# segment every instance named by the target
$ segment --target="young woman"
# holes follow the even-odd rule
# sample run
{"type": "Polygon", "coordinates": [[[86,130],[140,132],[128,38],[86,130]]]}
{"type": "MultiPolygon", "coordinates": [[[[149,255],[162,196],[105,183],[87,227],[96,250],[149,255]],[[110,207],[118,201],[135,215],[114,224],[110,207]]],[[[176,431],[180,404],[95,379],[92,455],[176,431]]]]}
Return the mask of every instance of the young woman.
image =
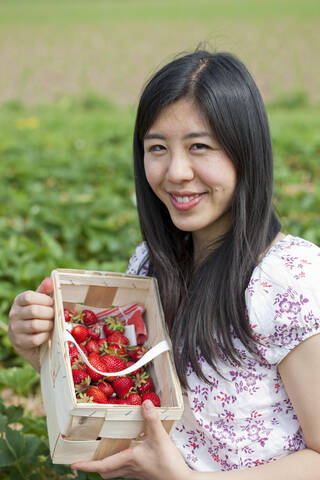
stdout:
{"type": "MultiPolygon", "coordinates": [[[[169,437],[162,427],[155,409],[147,401],[142,405],[148,432],[147,439],[137,446],[100,461],[75,463],[74,468],[99,472],[103,478],[136,478],[144,480],[180,480],[213,478],[317,480],[320,472],[320,368],[320,323],[319,312],[320,250],[308,241],[280,233],[280,225],[272,209],[273,160],[268,123],[262,99],[253,79],[243,64],[231,54],[197,51],[171,62],[154,75],[143,91],[138,109],[134,137],[134,163],[139,217],[144,241],[137,249],[129,264],[128,273],[152,275],[157,278],[166,320],[172,341],[176,367],[184,392],[185,408],[183,416],[169,437]]],[[[49,338],[53,315],[50,280],[45,280],[37,292],[24,292],[17,297],[10,312],[10,338],[17,351],[39,369],[37,346],[49,338]]]]}

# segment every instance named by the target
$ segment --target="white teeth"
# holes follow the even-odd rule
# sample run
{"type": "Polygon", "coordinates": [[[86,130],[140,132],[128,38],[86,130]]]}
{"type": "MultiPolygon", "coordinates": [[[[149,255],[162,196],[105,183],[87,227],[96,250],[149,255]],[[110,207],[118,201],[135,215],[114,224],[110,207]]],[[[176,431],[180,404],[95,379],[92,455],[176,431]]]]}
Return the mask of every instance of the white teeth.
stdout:
{"type": "Polygon", "coordinates": [[[191,200],[199,196],[199,195],[190,196],[186,196],[180,197],[182,196],[177,197],[173,195],[174,199],[179,203],[187,203],[191,200]]]}

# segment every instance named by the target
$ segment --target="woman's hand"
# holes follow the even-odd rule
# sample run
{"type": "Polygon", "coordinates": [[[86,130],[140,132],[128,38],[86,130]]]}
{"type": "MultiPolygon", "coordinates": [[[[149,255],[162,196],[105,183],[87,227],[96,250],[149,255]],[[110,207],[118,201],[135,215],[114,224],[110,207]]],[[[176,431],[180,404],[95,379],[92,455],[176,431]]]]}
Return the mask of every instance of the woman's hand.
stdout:
{"type": "Polygon", "coordinates": [[[179,451],[173,443],[161,423],[158,413],[150,400],[146,400],[142,405],[142,411],[145,423],[147,438],[135,447],[124,450],[116,454],[97,461],[83,462],[76,462],[71,465],[72,468],[89,472],[97,472],[105,479],[113,479],[117,477],[124,478],[133,478],[141,480],[187,480],[191,477],[192,471],[185,462],[179,451]]]}
{"type": "Polygon", "coordinates": [[[51,278],[45,278],[36,291],[27,291],[20,294],[16,297],[9,313],[9,327],[8,332],[9,338],[15,350],[30,363],[36,370],[40,371],[39,354],[39,346],[48,340],[53,327],[54,311],[53,304],[53,300],[50,296],[53,289],[53,284],[51,278]]]}

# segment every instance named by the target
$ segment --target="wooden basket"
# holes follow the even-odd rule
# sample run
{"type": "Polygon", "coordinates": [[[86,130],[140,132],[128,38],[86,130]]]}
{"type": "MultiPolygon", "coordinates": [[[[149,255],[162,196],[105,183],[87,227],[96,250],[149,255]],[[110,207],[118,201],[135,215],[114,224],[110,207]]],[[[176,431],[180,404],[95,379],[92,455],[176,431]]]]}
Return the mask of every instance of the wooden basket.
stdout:
{"type": "MultiPolygon", "coordinates": [[[[53,463],[67,464],[80,460],[100,459],[127,448],[132,442],[141,441],[144,435],[144,424],[140,406],[77,403],[74,390],[70,361],[64,338],[65,322],[63,308],[73,308],[76,304],[82,303],[89,307],[105,308],[111,305],[119,306],[133,302],[142,304],[147,308],[144,317],[149,335],[147,343],[150,347],[164,340],[170,342],[164,321],[156,280],[152,278],[117,273],[76,270],[58,269],[52,272],[54,287],[55,317],[54,330],[51,340],[43,346],[40,353],[41,371],[41,384],[44,407],[46,412],[51,456],[53,463]]],[[[172,359],[171,352],[165,351],[148,366],[161,402],[161,407],[156,407],[165,430],[169,433],[177,419],[181,418],[183,411],[183,402],[181,390],[172,359]]]]}

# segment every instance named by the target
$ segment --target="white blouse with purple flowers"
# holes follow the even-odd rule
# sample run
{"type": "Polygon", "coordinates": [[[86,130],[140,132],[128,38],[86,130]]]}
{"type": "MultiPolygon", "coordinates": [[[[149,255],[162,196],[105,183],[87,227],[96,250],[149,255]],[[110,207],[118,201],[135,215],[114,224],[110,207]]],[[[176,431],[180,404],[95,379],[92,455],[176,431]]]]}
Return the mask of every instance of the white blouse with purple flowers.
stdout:
{"type": "MultiPolygon", "coordinates": [[[[235,335],[234,342],[243,362],[242,368],[221,361],[219,368],[224,378],[218,375],[205,361],[199,351],[199,358],[204,373],[212,382],[212,386],[200,381],[190,367],[187,373],[190,389],[184,392],[184,413],[170,435],[191,468],[198,471],[225,471],[251,467],[273,461],[305,447],[301,428],[276,366],[297,345],[311,336],[320,333],[320,302],[319,297],[320,275],[320,249],[315,245],[300,238],[288,235],[271,248],[254,270],[245,294],[248,319],[256,337],[260,340],[258,360],[251,355],[235,335]]],[[[146,243],[141,243],[129,263],[127,273],[147,275],[148,266],[145,260],[148,254],[146,243]]]]}

